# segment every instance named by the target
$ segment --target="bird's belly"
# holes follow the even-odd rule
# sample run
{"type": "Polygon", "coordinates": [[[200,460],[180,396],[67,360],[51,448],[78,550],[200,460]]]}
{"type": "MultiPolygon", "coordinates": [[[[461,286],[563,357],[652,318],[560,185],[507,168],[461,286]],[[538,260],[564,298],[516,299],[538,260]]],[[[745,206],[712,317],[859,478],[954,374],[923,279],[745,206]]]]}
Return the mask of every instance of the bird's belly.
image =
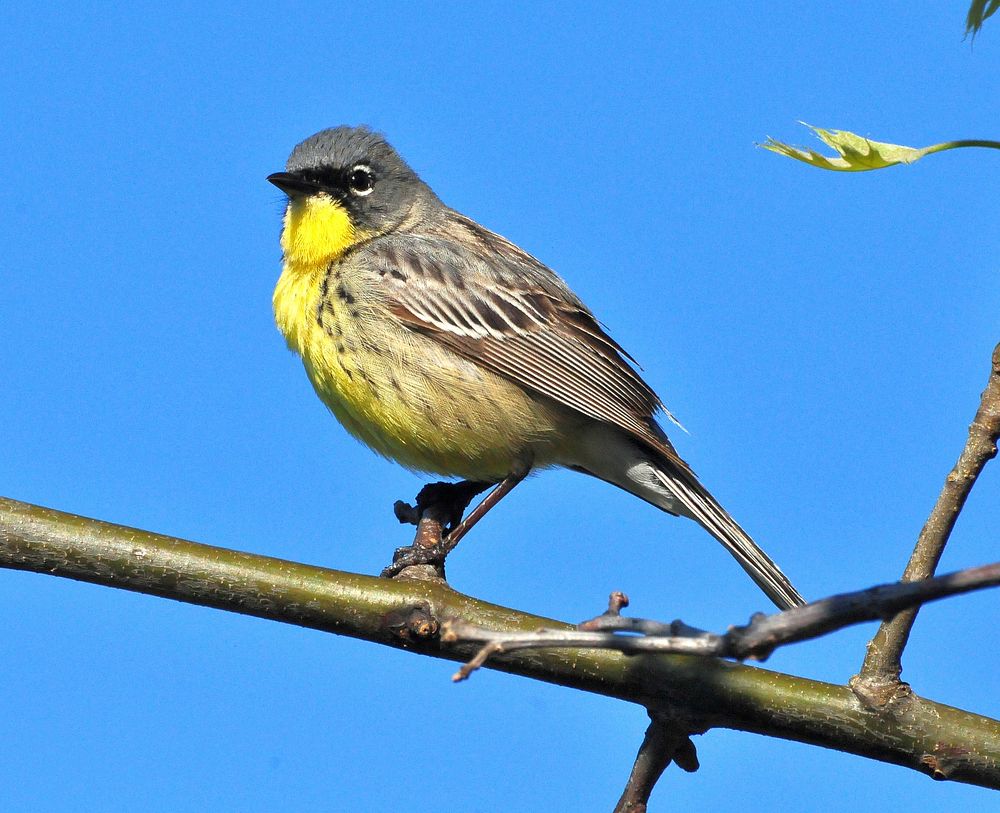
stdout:
{"type": "Polygon", "coordinates": [[[534,398],[512,383],[460,357],[384,315],[327,308],[312,319],[300,351],[308,375],[317,393],[349,432],[377,452],[411,469],[473,480],[496,481],[523,465],[545,466],[557,462],[562,409],[534,398]]]}

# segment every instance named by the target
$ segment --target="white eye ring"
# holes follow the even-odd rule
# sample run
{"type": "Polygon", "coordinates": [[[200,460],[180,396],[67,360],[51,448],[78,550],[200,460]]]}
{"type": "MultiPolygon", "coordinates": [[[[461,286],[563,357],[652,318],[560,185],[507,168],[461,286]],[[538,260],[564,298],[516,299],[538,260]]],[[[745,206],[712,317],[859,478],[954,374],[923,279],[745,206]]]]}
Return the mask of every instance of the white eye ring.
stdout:
{"type": "Polygon", "coordinates": [[[375,178],[373,172],[367,165],[359,164],[352,168],[351,172],[348,178],[348,184],[351,191],[354,195],[365,196],[370,195],[374,188],[375,178]]]}

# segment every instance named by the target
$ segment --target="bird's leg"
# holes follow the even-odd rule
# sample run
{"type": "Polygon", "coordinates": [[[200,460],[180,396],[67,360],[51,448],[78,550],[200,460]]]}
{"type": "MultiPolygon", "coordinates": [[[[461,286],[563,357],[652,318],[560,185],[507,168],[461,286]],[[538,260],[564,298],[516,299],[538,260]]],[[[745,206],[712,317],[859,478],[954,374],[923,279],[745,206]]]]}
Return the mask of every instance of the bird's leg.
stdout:
{"type": "Polygon", "coordinates": [[[489,487],[490,483],[467,481],[456,483],[435,483],[425,486],[418,495],[416,507],[400,502],[395,503],[394,510],[400,522],[418,525],[413,545],[395,550],[393,563],[382,571],[383,577],[394,577],[406,568],[416,565],[430,565],[433,571],[429,575],[444,579],[444,560],[463,537],[505,496],[528,475],[529,467],[524,467],[510,474],[496,485],[463,521],[462,515],[473,498],[489,487]]]}
{"type": "Polygon", "coordinates": [[[381,572],[384,577],[394,577],[406,568],[418,565],[429,565],[431,573],[424,574],[444,579],[444,559],[453,546],[445,547],[442,540],[449,531],[460,526],[463,513],[475,496],[490,487],[490,483],[463,481],[457,483],[438,482],[427,485],[418,494],[415,507],[398,500],[394,507],[396,517],[402,523],[414,524],[418,527],[413,544],[396,550],[391,565],[381,572]]]}
{"type": "Polygon", "coordinates": [[[457,483],[438,482],[425,486],[417,496],[417,508],[424,512],[440,512],[442,521],[442,537],[447,535],[460,524],[464,513],[473,499],[492,485],[490,482],[461,481],[457,483]]]}
{"type": "Polygon", "coordinates": [[[442,546],[446,556],[470,530],[476,524],[506,495],[527,476],[528,471],[524,470],[510,474],[498,484],[494,488],[473,510],[466,518],[452,528],[442,540],[442,546]]]}

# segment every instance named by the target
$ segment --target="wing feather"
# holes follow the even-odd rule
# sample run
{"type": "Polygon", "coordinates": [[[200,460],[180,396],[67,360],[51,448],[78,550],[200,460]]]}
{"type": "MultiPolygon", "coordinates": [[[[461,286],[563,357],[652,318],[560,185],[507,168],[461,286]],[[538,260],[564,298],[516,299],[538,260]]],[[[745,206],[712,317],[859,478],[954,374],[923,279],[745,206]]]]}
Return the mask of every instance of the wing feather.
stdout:
{"type": "Polygon", "coordinates": [[[613,424],[687,470],[655,422],[654,413],[664,408],[660,400],[627,360],[632,358],[609,336],[586,307],[554,273],[519,248],[452,211],[430,236],[402,234],[377,240],[367,247],[392,312],[408,327],[443,344],[460,355],[527,388],[594,419],[613,424]]]}

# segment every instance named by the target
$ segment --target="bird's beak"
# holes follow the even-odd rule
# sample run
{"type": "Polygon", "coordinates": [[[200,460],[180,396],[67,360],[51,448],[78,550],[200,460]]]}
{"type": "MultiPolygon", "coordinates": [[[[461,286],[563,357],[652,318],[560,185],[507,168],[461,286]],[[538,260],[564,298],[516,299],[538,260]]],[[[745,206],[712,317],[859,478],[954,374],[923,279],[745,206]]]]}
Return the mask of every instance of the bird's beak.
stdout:
{"type": "Polygon", "coordinates": [[[283,172],[279,172],[268,175],[266,180],[273,184],[290,197],[294,197],[313,194],[323,189],[318,183],[307,180],[295,173],[283,172]]]}

